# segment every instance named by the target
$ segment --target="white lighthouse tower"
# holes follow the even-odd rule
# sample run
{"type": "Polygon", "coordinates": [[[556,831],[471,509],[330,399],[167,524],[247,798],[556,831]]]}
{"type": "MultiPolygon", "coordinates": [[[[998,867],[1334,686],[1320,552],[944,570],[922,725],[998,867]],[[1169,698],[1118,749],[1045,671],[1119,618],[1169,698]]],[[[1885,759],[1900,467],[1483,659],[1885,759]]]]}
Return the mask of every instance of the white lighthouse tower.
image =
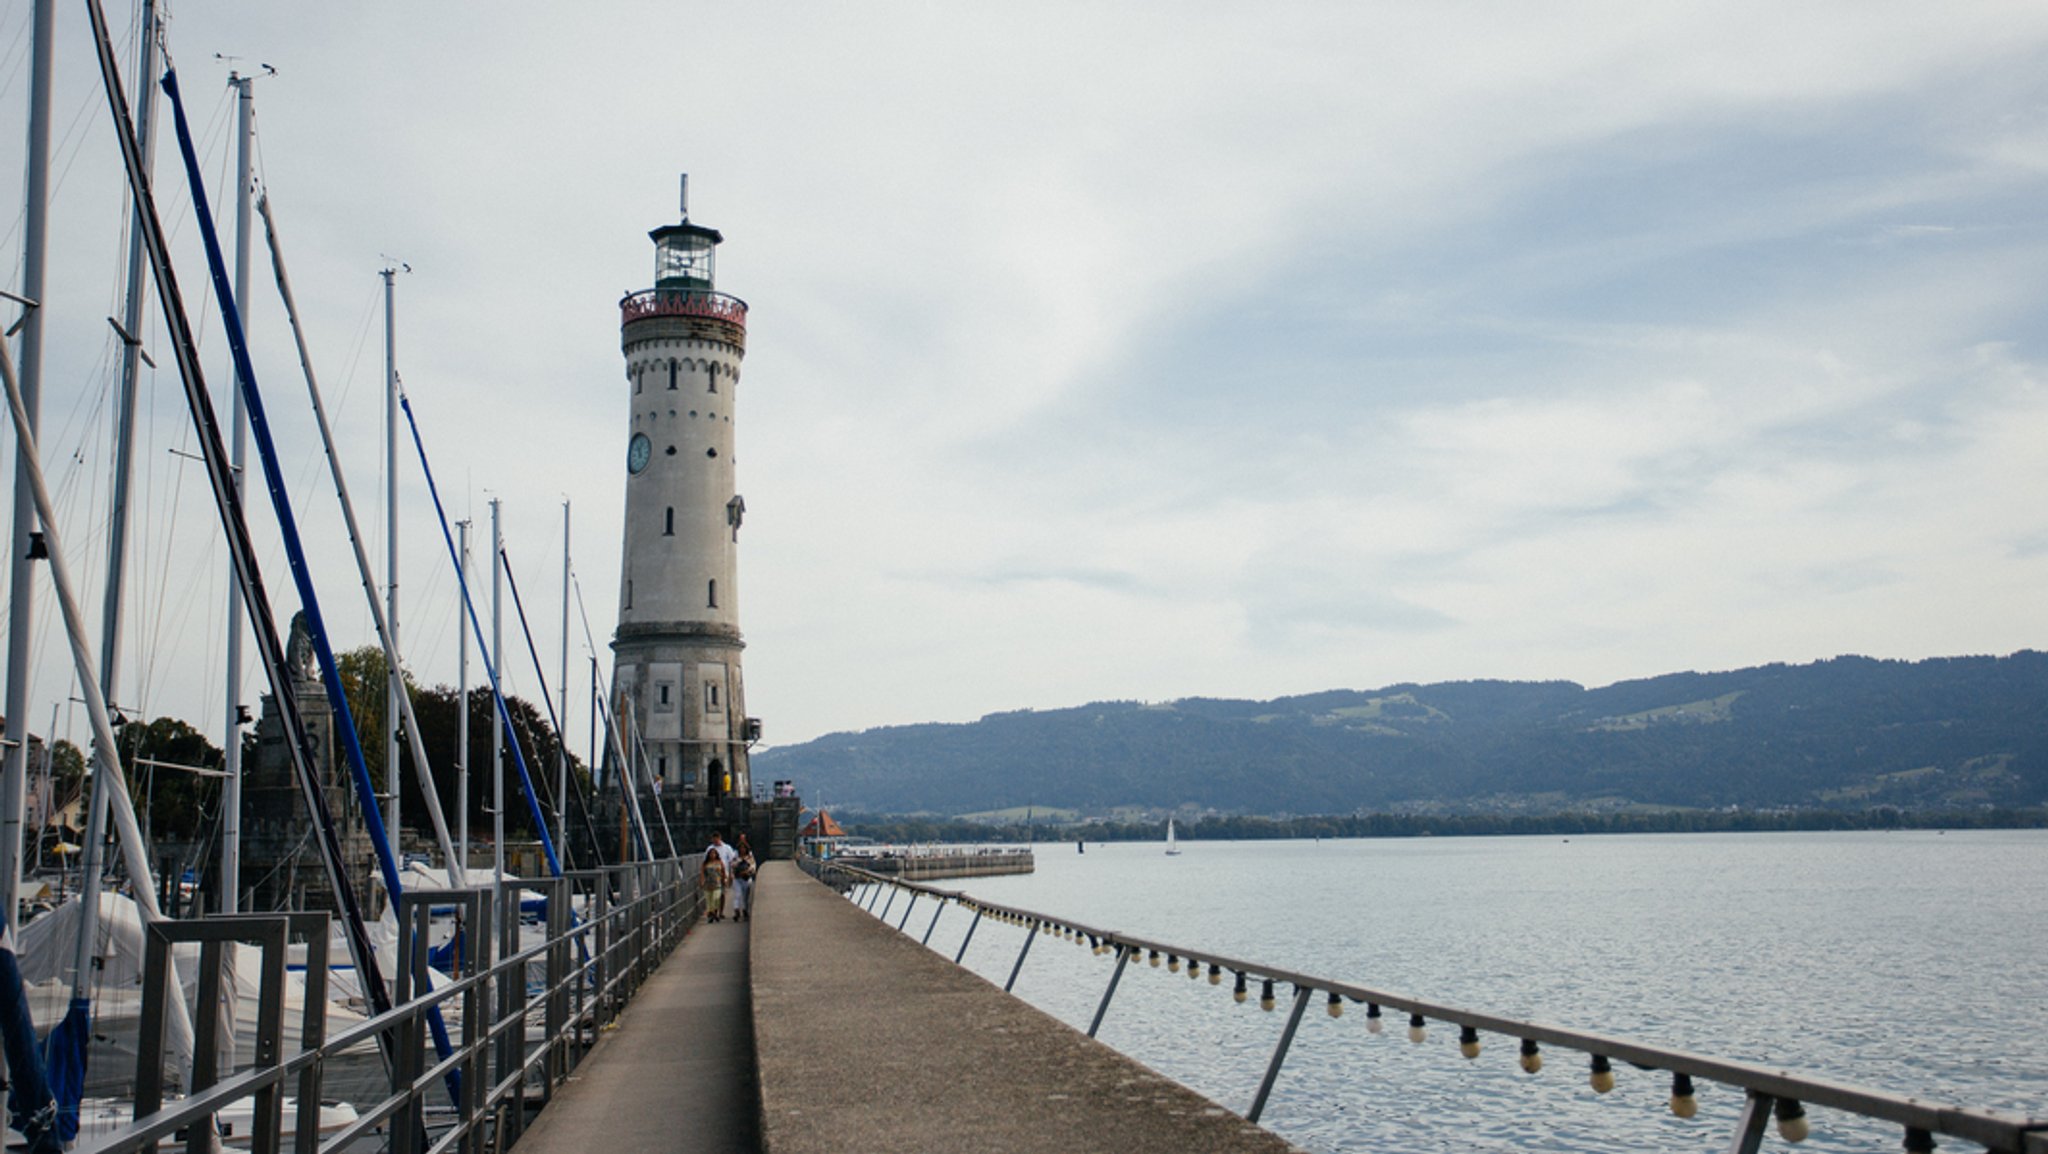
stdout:
{"type": "Polygon", "coordinates": [[[745,506],[735,487],[735,411],[745,345],[746,303],[715,290],[714,261],[719,231],[689,222],[685,176],[681,222],[652,230],[655,253],[654,287],[623,297],[621,330],[631,413],[625,448],[626,490],[620,615],[615,637],[614,699],[625,747],[660,783],[665,801],[710,802],[707,818],[729,811],[722,803],[751,797],[747,749],[759,728],[744,712],[736,548],[745,506]]]}

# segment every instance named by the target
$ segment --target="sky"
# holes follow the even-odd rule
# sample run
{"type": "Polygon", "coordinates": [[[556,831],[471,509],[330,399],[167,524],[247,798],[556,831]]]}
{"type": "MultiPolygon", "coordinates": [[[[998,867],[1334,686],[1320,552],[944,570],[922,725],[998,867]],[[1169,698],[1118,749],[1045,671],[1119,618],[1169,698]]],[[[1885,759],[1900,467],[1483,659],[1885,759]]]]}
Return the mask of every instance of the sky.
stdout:
{"type": "MultiPolygon", "coordinates": [[[[176,4],[167,38],[223,227],[233,225],[230,69],[256,74],[257,159],[378,573],[383,566],[382,268],[396,265],[396,360],[451,516],[476,523],[483,566],[493,499],[551,688],[560,691],[563,516],[593,647],[571,626],[569,734],[587,744],[589,664],[615,625],[628,417],[616,302],[652,282],[651,229],[677,219],[677,174],[691,174],[691,220],[722,230],[717,286],[751,305],[736,416],[746,694],[772,745],[838,731],[1116,699],[1252,697],[1466,678],[1613,680],[1859,653],[1895,659],[2011,651],[2048,644],[2048,394],[2042,389],[2048,257],[2048,6],[2019,3],[834,4],[176,4]]],[[[124,185],[82,5],[59,4],[44,432],[72,563],[93,605],[102,586],[124,185]]],[[[162,327],[151,306],[131,612],[117,697],[128,710],[223,730],[226,563],[162,327]]],[[[260,238],[248,311],[257,370],[337,645],[374,641],[260,238]]],[[[416,459],[400,459],[400,644],[418,681],[454,683],[459,612],[452,569],[416,459]]],[[[230,376],[190,202],[160,136],[158,195],[217,394],[230,376]]],[[[29,4],[0,10],[0,204],[20,205],[29,4]]],[[[32,724],[86,739],[48,581],[39,576],[32,724]]],[[[278,618],[297,609],[267,504],[255,501],[278,618]]],[[[537,698],[540,682],[508,623],[507,688],[537,698]]],[[[113,6],[124,76],[134,71],[134,8],[113,6]]],[[[0,250],[20,286],[21,215],[11,208],[0,250]]],[[[237,697],[253,705],[264,685],[252,657],[237,697]]]]}

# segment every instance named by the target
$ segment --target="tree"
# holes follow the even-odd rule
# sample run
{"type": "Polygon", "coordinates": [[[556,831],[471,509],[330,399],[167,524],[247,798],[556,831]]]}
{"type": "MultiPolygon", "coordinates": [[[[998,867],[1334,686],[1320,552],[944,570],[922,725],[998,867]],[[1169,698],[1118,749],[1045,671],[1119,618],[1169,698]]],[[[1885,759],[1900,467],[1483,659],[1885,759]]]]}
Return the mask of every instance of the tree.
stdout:
{"type": "Polygon", "coordinates": [[[221,792],[218,777],[189,772],[193,769],[221,769],[225,756],[204,734],[177,718],[161,717],[146,723],[131,722],[118,730],[117,743],[136,810],[153,838],[194,840],[217,815],[221,792]]]}

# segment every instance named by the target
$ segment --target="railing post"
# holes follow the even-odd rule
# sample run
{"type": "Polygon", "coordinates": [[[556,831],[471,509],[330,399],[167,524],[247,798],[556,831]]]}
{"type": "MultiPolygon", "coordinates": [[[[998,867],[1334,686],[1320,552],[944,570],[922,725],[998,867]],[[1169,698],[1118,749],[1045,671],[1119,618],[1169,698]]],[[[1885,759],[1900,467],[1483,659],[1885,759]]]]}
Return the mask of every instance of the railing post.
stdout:
{"type": "Polygon", "coordinates": [[[1743,1110],[1738,1120],[1736,1132],[1728,1149],[1729,1154],[1758,1154],[1766,1127],[1771,1118],[1774,1101],[1773,1097],[1751,1089],[1747,1093],[1743,1110]]]}
{"type": "Polygon", "coordinates": [[[910,899],[906,904],[906,910],[898,926],[899,932],[903,931],[920,895],[915,891],[911,891],[910,899]]]}
{"type": "MultiPolygon", "coordinates": [[[[294,935],[303,937],[305,944],[305,960],[301,1050],[318,1050],[324,1046],[327,1014],[327,986],[329,974],[329,916],[323,912],[291,914],[294,935]]],[[[294,1147],[297,1154],[317,1154],[320,1139],[319,1126],[323,1063],[315,1060],[300,1073],[294,1147]]]]}
{"type": "Polygon", "coordinates": [[[1133,951],[1131,947],[1120,944],[1117,948],[1117,959],[1112,976],[1102,996],[1087,1032],[1088,1037],[1095,1037],[1133,951]]]}
{"type": "Polygon", "coordinates": [[[566,875],[547,882],[547,909],[546,996],[544,1026],[548,1056],[543,1066],[543,1103],[551,1102],[556,1085],[567,1078],[569,1045],[565,1036],[568,1020],[568,984],[572,975],[569,937],[571,886],[566,875]]]}
{"type": "Polygon", "coordinates": [[[1255,1123],[1259,1121],[1312,993],[1311,987],[1298,986],[1288,1020],[1267,1068],[1250,1109],[1246,1116],[1247,1121],[1255,1123]]]}
{"type": "Polygon", "coordinates": [[[959,964],[964,957],[965,953],[982,916],[982,910],[977,906],[974,916],[964,937],[954,960],[955,964],[959,964]]]}
{"type": "Polygon", "coordinates": [[[885,922],[898,892],[898,887],[892,884],[889,888],[889,896],[888,901],[884,903],[879,919],[885,922]]]}
{"type": "Polygon", "coordinates": [[[942,898],[938,902],[931,920],[921,940],[921,945],[928,945],[931,936],[941,915],[946,907],[946,901],[942,898]]]}
{"type": "Polygon", "coordinates": [[[523,1073],[525,964],[513,960],[520,954],[519,939],[525,882],[501,878],[496,895],[497,948],[494,985],[497,997],[491,1028],[498,1031],[493,1086],[510,1082],[502,1103],[497,1144],[502,1149],[515,1143],[524,1126],[526,1087],[523,1073]]]}
{"type": "Polygon", "coordinates": [[[1029,924],[1027,935],[1004,988],[1005,992],[1011,991],[1033,942],[1038,935],[1041,922],[1034,920],[1029,924]]]}

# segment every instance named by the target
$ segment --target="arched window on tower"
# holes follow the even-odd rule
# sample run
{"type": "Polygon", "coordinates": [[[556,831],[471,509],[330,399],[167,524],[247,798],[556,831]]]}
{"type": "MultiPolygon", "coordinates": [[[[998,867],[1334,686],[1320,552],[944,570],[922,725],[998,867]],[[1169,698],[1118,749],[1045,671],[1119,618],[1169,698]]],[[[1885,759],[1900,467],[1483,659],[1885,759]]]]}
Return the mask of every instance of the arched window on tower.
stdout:
{"type": "Polygon", "coordinates": [[[678,375],[680,366],[678,360],[671,358],[668,365],[669,378],[668,389],[673,390],[678,389],[678,375]]]}
{"type": "Polygon", "coordinates": [[[715,394],[718,392],[717,385],[717,366],[714,364],[707,375],[708,387],[708,393],[715,394]]]}
{"type": "Polygon", "coordinates": [[[708,584],[707,597],[707,607],[712,608],[718,608],[716,584],[716,579],[711,579],[708,584]]]}

